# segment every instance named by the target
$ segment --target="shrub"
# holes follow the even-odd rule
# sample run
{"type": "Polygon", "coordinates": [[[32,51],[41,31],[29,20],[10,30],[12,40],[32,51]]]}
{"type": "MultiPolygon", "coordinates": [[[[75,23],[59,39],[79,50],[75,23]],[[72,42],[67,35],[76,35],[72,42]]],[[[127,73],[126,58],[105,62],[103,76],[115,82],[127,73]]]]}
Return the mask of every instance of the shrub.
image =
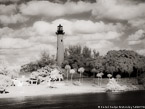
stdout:
{"type": "Polygon", "coordinates": [[[10,77],[3,75],[0,74],[0,86],[5,87],[7,87],[12,85],[12,81],[10,77]]]}
{"type": "Polygon", "coordinates": [[[143,73],[138,79],[138,83],[141,84],[143,84],[145,87],[145,73],[143,73]]]}

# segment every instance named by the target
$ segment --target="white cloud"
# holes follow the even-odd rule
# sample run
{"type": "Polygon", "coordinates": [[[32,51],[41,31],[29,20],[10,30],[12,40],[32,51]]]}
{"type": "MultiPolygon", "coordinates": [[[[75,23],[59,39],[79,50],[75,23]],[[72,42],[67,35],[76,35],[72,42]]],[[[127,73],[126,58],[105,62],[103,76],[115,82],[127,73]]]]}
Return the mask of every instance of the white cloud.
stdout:
{"type": "Polygon", "coordinates": [[[119,33],[111,31],[109,32],[97,33],[93,34],[85,35],[80,36],[81,39],[86,41],[91,40],[95,41],[96,40],[118,40],[122,35],[122,33],[119,33]]]}
{"type": "Polygon", "coordinates": [[[56,52],[56,47],[50,44],[38,44],[38,45],[31,47],[27,50],[30,52],[32,52],[32,54],[35,53],[37,53],[37,55],[41,53],[40,52],[44,51],[48,52],[52,55],[53,53],[53,56],[56,52]]]}
{"type": "Polygon", "coordinates": [[[0,5],[0,15],[11,15],[16,13],[17,9],[17,5],[12,4],[10,5],[0,5]]]}
{"type": "Polygon", "coordinates": [[[94,40],[92,41],[105,40],[117,40],[123,35],[123,31],[122,33],[124,27],[120,24],[111,24],[113,23],[106,24],[103,22],[93,22],[89,20],[85,21],[86,20],[76,20],[70,21],[63,19],[59,19],[57,20],[51,22],[51,23],[43,21],[36,21],[33,25],[32,27],[24,27],[20,29],[15,30],[7,27],[3,28],[0,29],[0,36],[7,38],[17,38],[26,39],[34,43],[44,43],[44,44],[48,43],[52,43],[56,42],[56,39],[57,37],[55,33],[57,30],[57,26],[60,24],[62,24],[64,28],[65,35],[64,37],[66,41],[66,45],[70,44],[70,43],[72,44],[88,41],[94,40]],[[85,28],[84,24],[87,25],[85,28]]]}
{"type": "Polygon", "coordinates": [[[128,40],[129,45],[133,45],[140,44],[145,42],[145,31],[141,30],[136,31],[134,34],[133,34],[129,36],[127,40],[128,40]]]}
{"type": "Polygon", "coordinates": [[[139,29],[144,29],[145,31],[145,19],[139,19],[141,18],[137,19],[129,20],[128,23],[131,24],[132,27],[137,27],[139,29]]]}
{"type": "Polygon", "coordinates": [[[132,41],[132,40],[127,43],[130,45],[134,45],[141,44],[143,42],[140,40],[136,41],[132,41]]]}
{"type": "Polygon", "coordinates": [[[134,4],[130,2],[124,2],[124,0],[97,0],[96,6],[95,7],[92,12],[93,15],[99,18],[117,19],[120,20],[129,20],[138,18],[143,17],[144,19],[145,15],[145,3],[134,4]]]}
{"type": "Polygon", "coordinates": [[[139,40],[140,40],[144,38],[145,38],[145,32],[143,30],[139,30],[135,32],[135,34],[130,35],[128,39],[129,40],[136,40],[134,41],[139,40]]]}
{"type": "Polygon", "coordinates": [[[32,27],[25,27],[18,29],[14,29],[7,27],[2,27],[4,28],[0,28],[0,37],[5,38],[18,38],[27,39],[31,37],[37,36],[36,32],[35,31],[32,27]]]}
{"type": "Polygon", "coordinates": [[[25,15],[29,15],[36,16],[36,15],[41,16],[43,15],[44,16],[52,17],[61,16],[69,14],[75,14],[85,12],[91,11],[92,7],[91,3],[88,3],[80,1],[76,3],[72,2],[67,2],[64,4],[55,3],[47,1],[31,1],[26,4],[22,4],[20,7],[20,11],[25,15]]]}
{"type": "Polygon", "coordinates": [[[45,51],[51,55],[49,56],[57,54],[56,53],[56,47],[52,46],[54,45],[46,44],[38,44],[36,45],[31,47],[22,51],[23,50],[18,51],[20,52],[20,55],[16,56],[19,57],[17,59],[17,63],[21,63],[19,64],[23,65],[30,62],[38,60],[40,57],[41,52],[45,51]]]}
{"type": "Polygon", "coordinates": [[[38,57],[40,53],[40,52],[44,50],[49,51],[50,54],[56,54],[56,45],[57,37],[55,33],[57,30],[57,26],[61,23],[64,28],[65,35],[64,38],[64,44],[66,48],[70,45],[74,45],[79,44],[83,46],[88,46],[95,49],[101,53],[101,54],[105,54],[108,50],[113,49],[117,49],[113,43],[112,40],[118,40],[122,35],[124,26],[118,23],[118,24],[109,23],[107,24],[103,22],[93,22],[89,20],[72,20],[58,19],[51,22],[41,21],[35,21],[33,25],[29,27],[25,27],[18,29],[14,29],[6,27],[2,28],[0,28],[0,36],[2,37],[0,41],[0,48],[20,48],[18,52],[11,51],[6,54],[12,54],[6,57],[10,57],[6,59],[13,61],[15,61],[10,58],[16,58],[14,59],[18,61],[22,58],[38,57]],[[85,23],[88,27],[83,28],[84,24],[85,23]],[[95,28],[93,31],[91,29],[95,28]]]}
{"type": "Polygon", "coordinates": [[[27,21],[28,19],[28,18],[23,16],[20,14],[16,14],[14,15],[8,15],[10,16],[4,15],[0,15],[0,23],[5,24],[3,25],[12,24],[21,23],[27,21]]]}
{"type": "Polygon", "coordinates": [[[50,23],[43,21],[38,21],[33,24],[33,28],[38,34],[46,36],[45,35],[55,34],[53,33],[55,33],[53,29],[53,27],[50,23]]]}
{"type": "Polygon", "coordinates": [[[14,48],[26,48],[32,46],[32,43],[27,40],[25,40],[18,38],[1,38],[0,41],[0,48],[7,48],[5,49],[14,48]]]}
{"type": "Polygon", "coordinates": [[[7,2],[17,2],[21,0],[0,0],[0,2],[6,3],[7,2]]]}
{"type": "Polygon", "coordinates": [[[0,28],[0,37],[11,37],[11,35],[14,31],[14,30],[8,27],[2,27],[4,28],[0,28]]]}
{"type": "Polygon", "coordinates": [[[86,44],[89,48],[94,49],[95,49],[97,52],[98,50],[101,55],[105,55],[109,50],[117,50],[120,48],[116,46],[113,44],[113,42],[105,40],[101,40],[97,42],[93,41],[95,42],[90,41],[86,42],[86,44]]]}
{"type": "Polygon", "coordinates": [[[65,9],[65,13],[68,14],[75,14],[80,13],[87,12],[91,11],[94,6],[95,5],[88,2],[78,1],[77,3],[73,2],[66,2],[64,5],[65,9]]]}
{"type": "Polygon", "coordinates": [[[106,24],[103,22],[102,21],[98,22],[93,22],[90,20],[76,20],[70,21],[62,19],[59,19],[54,21],[51,23],[55,25],[51,25],[52,28],[54,28],[52,29],[56,31],[56,27],[59,23],[63,25],[64,29],[64,31],[65,31],[67,35],[80,34],[90,34],[110,32],[111,33],[110,31],[115,32],[119,32],[123,33],[122,32],[125,28],[122,24],[118,23],[116,24],[110,23],[106,24]]]}
{"type": "Polygon", "coordinates": [[[139,49],[141,50],[137,50],[137,54],[138,53],[145,56],[145,49],[139,49]]]}

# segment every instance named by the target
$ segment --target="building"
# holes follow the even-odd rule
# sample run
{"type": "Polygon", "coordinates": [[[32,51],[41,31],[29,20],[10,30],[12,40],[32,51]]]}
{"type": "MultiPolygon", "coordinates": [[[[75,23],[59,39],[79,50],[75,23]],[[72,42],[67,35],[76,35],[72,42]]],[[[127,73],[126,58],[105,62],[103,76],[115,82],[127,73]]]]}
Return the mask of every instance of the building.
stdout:
{"type": "Polygon", "coordinates": [[[62,27],[60,23],[59,26],[57,28],[57,33],[56,31],[57,39],[57,58],[56,56],[57,60],[57,64],[60,66],[61,66],[64,60],[64,50],[63,37],[64,33],[65,34],[63,30],[63,25],[62,27]]]}

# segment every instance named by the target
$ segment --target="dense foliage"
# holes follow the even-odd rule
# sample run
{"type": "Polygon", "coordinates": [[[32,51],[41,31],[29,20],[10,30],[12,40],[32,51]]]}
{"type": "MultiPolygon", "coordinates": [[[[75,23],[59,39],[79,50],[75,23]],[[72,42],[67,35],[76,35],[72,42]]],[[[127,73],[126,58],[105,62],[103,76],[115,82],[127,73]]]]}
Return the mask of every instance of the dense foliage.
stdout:
{"type": "Polygon", "coordinates": [[[21,72],[30,72],[37,71],[37,70],[42,68],[46,66],[54,65],[55,63],[55,62],[54,58],[50,57],[50,55],[45,51],[44,50],[41,54],[40,59],[33,62],[31,62],[25,65],[21,66],[21,72]]]}
{"type": "Polygon", "coordinates": [[[59,67],[55,66],[49,67],[50,66],[46,66],[42,68],[37,70],[38,71],[33,71],[30,76],[30,79],[33,80],[39,80],[40,83],[46,81],[44,82],[49,81],[63,80],[63,78],[61,70],[60,71],[59,67]]]}
{"type": "Polygon", "coordinates": [[[134,73],[135,73],[136,76],[138,76],[138,73],[143,73],[145,70],[145,57],[136,53],[136,52],[128,50],[121,50],[117,51],[113,50],[114,51],[109,51],[105,57],[104,56],[105,60],[104,66],[105,68],[105,72],[108,73],[112,73],[112,75],[116,75],[119,74],[123,75],[124,74],[128,74],[129,78],[131,74],[134,73]]]}
{"type": "Polygon", "coordinates": [[[96,76],[97,73],[101,73],[102,71],[105,75],[103,76],[107,76],[107,74],[112,74],[113,77],[116,77],[118,74],[124,77],[137,76],[145,72],[145,57],[133,51],[129,50],[117,50],[119,51],[114,50],[108,51],[108,53],[104,56],[100,56],[99,53],[94,50],[93,51],[87,47],[75,46],[70,46],[69,48],[65,50],[65,59],[63,64],[62,67],[65,67],[65,65],[69,65],[72,67],[70,68],[79,69],[80,67],[84,67],[85,69],[85,73],[86,73],[91,76],[92,75],[96,76]]]}
{"type": "MultiPolygon", "coordinates": [[[[90,76],[94,75],[95,78],[99,72],[104,74],[103,77],[107,77],[108,74],[110,74],[114,77],[115,77],[119,74],[122,77],[128,77],[132,76],[137,77],[141,74],[145,72],[145,56],[140,55],[137,53],[133,51],[129,50],[114,50],[108,51],[108,53],[104,56],[100,56],[100,54],[94,50],[92,50],[89,48],[85,46],[86,47],[82,47],[77,45],[75,46],[70,46],[66,49],[65,50],[65,56],[64,61],[62,65],[62,69],[63,67],[68,73],[70,69],[74,69],[77,73],[81,73],[77,70],[82,67],[84,68],[84,72],[83,75],[87,75],[90,76]]],[[[28,72],[30,72],[37,71],[37,70],[46,66],[51,66],[55,64],[56,64],[55,59],[49,56],[49,54],[45,52],[43,52],[40,59],[34,62],[29,63],[26,65],[22,66],[21,71],[28,72]]]]}

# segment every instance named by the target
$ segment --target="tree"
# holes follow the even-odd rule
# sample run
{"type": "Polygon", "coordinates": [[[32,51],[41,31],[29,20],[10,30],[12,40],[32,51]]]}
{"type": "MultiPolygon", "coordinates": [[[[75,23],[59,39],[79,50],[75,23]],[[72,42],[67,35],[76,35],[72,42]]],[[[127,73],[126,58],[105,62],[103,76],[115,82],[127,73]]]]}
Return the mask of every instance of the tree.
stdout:
{"type": "Polygon", "coordinates": [[[107,74],[107,77],[110,79],[112,76],[112,74],[107,74]]]}
{"type": "Polygon", "coordinates": [[[118,74],[116,76],[118,82],[120,80],[121,76],[122,75],[118,74]]]}
{"type": "Polygon", "coordinates": [[[135,57],[134,61],[135,59],[134,68],[135,69],[137,73],[136,72],[137,79],[140,73],[140,75],[145,72],[145,56],[140,55],[136,55],[136,59],[135,57]]]}
{"type": "Polygon", "coordinates": [[[67,75],[67,81],[68,79],[69,73],[71,68],[70,65],[66,65],[65,68],[67,75]]]}
{"type": "Polygon", "coordinates": [[[3,60],[0,62],[0,74],[4,75],[8,75],[10,72],[9,66],[7,61],[3,60]]]}
{"type": "Polygon", "coordinates": [[[95,48],[93,51],[93,55],[94,59],[98,57],[99,56],[99,52],[96,52],[95,48]]]}
{"type": "Polygon", "coordinates": [[[84,48],[83,46],[82,53],[83,57],[86,58],[91,58],[91,49],[86,46],[84,48]]]}
{"type": "Polygon", "coordinates": [[[27,72],[31,72],[36,71],[41,68],[47,66],[51,66],[57,63],[56,62],[54,59],[54,56],[50,57],[49,53],[45,52],[47,51],[42,51],[40,55],[40,59],[36,60],[21,66],[21,70],[20,71],[24,73],[27,72]]]}
{"type": "Polygon", "coordinates": [[[134,67],[135,64],[136,66],[136,59],[138,54],[136,52],[129,50],[121,50],[117,51],[114,50],[110,51],[109,51],[105,57],[105,71],[108,73],[112,73],[113,76],[115,72],[116,74],[119,73],[123,74],[124,73],[128,73],[129,77],[130,77],[131,74],[134,70],[135,65],[134,67]]]}
{"type": "Polygon", "coordinates": [[[90,71],[93,73],[95,79],[96,75],[97,71],[98,72],[96,68],[94,68],[90,71]]]}
{"type": "Polygon", "coordinates": [[[68,46],[70,47],[66,50],[65,55],[65,59],[63,63],[63,67],[66,67],[64,66],[68,64],[72,67],[71,68],[79,69],[77,68],[84,67],[86,69],[90,69],[88,70],[92,69],[88,66],[87,65],[88,62],[91,58],[91,49],[90,49],[87,47],[82,47],[78,45],[76,46],[68,46]]]}
{"type": "Polygon", "coordinates": [[[104,75],[102,72],[97,74],[98,80],[98,85],[101,85],[102,79],[103,74],[104,75]]]}
{"type": "Polygon", "coordinates": [[[12,85],[12,79],[9,77],[5,75],[0,74],[0,88],[7,89],[5,88],[12,85]]]}
{"type": "Polygon", "coordinates": [[[73,78],[73,75],[77,72],[73,69],[70,69],[71,78],[71,82],[73,78]]]}
{"type": "Polygon", "coordinates": [[[80,74],[80,82],[82,78],[82,76],[83,72],[84,74],[85,69],[82,67],[81,66],[78,70],[78,71],[80,74]]]}
{"type": "Polygon", "coordinates": [[[50,57],[49,53],[45,51],[42,51],[40,55],[40,60],[37,61],[37,62],[40,67],[41,69],[41,67],[45,67],[47,65],[53,65],[57,62],[54,60],[54,57],[50,57]]]}
{"type": "Polygon", "coordinates": [[[94,61],[95,61],[95,65],[94,65],[97,71],[97,73],[100,73],[104,71],[104,64],[103,66],[104,62],[104,58],[101,56],[97,56],[94,61]]]}
{"type": "Polygon", "coordinates": [[[104,65],[106,74],[107,73],[111,73],[112,75],[116,72],[118,72],[118,67],[117,60],[118,56],[117,58],[116,53],[115,51],[109,51],[105,57],[104,56],[105,60],[104,65]]]}

